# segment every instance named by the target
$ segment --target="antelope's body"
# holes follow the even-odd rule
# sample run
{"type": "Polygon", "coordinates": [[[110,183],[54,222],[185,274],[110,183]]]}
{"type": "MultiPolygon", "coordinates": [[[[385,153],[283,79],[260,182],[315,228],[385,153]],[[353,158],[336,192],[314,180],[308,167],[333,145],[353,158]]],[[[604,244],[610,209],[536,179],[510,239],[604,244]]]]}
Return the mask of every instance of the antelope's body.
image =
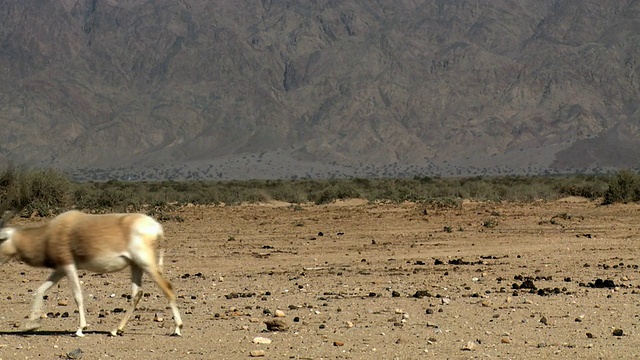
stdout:
{"type": "Polygon", "coordinates": [[[56,217],[46,224],[34,227],[5,227],[0,230],[0,263],[4,263],[13,258],[17,258],[32,266],[55,269],[45,283],[37,289],[30,316],[29,330],[38,327],[45,292],[65,276],[69,279],[75,300],[79,309],[80,325],[75,335],[83,336],[82,330],[87,326],[82,294],[77,273],[78,268],[99,273],[106,273],[118,271],[130,266],[132,274],[132,303],[118,327],[110,333],[114,335],[122,333],[127,322],[142,296],[141,287],[142,274],[147,273],[160,288],[169,300],[176,325],[173,335],[180,335],[182,324],[181,318],[177,308],[175,295],[170,284],[161,274],[156,258],[156,243],[163,238],[163,227],[151,217],[141,214],[121,214],[91,215],[76,211],[68,211],[56,217]]]}

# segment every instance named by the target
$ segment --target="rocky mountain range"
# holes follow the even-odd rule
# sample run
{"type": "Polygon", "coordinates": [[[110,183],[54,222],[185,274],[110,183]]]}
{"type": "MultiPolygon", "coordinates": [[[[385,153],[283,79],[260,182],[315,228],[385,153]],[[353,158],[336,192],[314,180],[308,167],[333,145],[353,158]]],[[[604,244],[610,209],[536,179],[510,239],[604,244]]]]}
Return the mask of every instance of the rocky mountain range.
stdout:
{"type": "Polygon", "coordinates": [[[0,155],[4,160],[28,166],[60,168],[78,179],[155,179],[176,178],[221,179],[332,177],[427,176],[603,172],[624,168],[640,169],[640,0],[346,0],[3,0],[0,5],[0,155]]]}

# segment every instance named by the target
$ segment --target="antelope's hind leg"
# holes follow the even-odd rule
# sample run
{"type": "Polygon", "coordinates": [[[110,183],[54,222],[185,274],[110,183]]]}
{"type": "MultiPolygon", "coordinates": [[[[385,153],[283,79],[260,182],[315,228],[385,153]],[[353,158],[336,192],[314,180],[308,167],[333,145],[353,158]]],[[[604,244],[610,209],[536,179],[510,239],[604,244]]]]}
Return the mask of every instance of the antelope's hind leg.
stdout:
{"type": "Polygon", "coordinates": [[[31,310],[28,320],[24,328],[25,331],[31,331],[36,329],[41,326],[41,317],[44,298],[46,291],[59,282],[65,275],[64,271],[60,269],[56,269],[40,287],[35,292],[31,310]]]}
{"type": "Polygon", "coordinates": [[[141,286],[142,282],[142,276],[143,272],[142,269],[135,264],[131,264],[132,288],[132,300],[131,305],[124,315],[120,323],[117,328],[110,332],[111,336],[121,335],[124,333],[124,329],[133,312],[134,312],[142,296],[141,286]]]}
{"type": "MultiPolygon", "coordinates": [[[[155,251],[148,241],[146,241],[142,238],[137,238],[132,241],[132,262],[145,273],[149,275],[162,291],[168,299],[173,314],[174,320],[176,326],[172,335],[177,336],[181,336],[181,330],[183,325],[181,317],[177,306],[176,297],[171,285],[163,276],[156,261],[155,251]]],[[[159,263],[162,264],[163,253],[161,252],[159,263]]]]}
{"type": "Polygon", "coordinates": [[[177,305],[176,301],[176,297],[171,285],[162,275],[156,268],[147,271],[152,278],[154,282],[158,285],[168,299],[173,314],[174,320],[176,326],[172,335],[175,336],[181,336],[181,330],[183,325],[182,321],[177,305]]]}

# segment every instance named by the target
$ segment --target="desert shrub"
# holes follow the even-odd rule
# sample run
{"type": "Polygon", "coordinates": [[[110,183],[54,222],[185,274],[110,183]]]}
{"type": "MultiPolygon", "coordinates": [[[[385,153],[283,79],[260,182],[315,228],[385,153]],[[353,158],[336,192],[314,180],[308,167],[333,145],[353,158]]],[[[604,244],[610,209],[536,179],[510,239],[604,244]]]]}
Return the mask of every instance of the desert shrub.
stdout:
{"type": "Polygon", "coordinates": [[[640,200],[640,180],[637,174],[629,170],[621,170],[608,181],[608,187],[604,194],[603,200],[603,204],[611,204],[619,202],[626,203],[640,200]]]}
{"type": "Polygon", "coordinates": [[[299,204],[309,201],[307,196],[303,189],[302,189],[293,182],[289,184],[284,182],[276,186],[268,188],[269,196],[274,200],[282,201],[299,204]]]}
{"type": "Polygon", "coordinates": [[[568,177],[559,180],[556,186],[556,189],[561,196],[575,196],[584,197],[590,199],[594,199],[603,197],[609,186],[607,179],[603,176],[599,175],[591,175],[587,176],[583,175],[576,175],[568,177]]]}
{"type": "Polygon", "coordinates": [[[359,198],[360,194],[353,185],[345,182],[337,182],[331,181],[328,186],[316,192],[309,194],[309,199],[316,204],[324,204],[332,202],[339,199],[359,198]]]}
{"type": "Polygon", "coordinates": [[[70,180],[61,173],[51,170],[40,170],[42,171],[19,172],[13,175],[12,183],[6,191],[15,194],[18,203],[22,204],[26,213],[36,213],[42,216],[53,215],[61,212],[67,209],[71,204],[71,199],[70,195],[71,184],[70,180]]]}

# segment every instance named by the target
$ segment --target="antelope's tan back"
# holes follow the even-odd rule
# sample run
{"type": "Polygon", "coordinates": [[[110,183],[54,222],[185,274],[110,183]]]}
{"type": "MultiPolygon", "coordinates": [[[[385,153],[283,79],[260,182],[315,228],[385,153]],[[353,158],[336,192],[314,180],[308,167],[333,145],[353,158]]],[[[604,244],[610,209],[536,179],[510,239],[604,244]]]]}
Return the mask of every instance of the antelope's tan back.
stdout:
{"type": "Polygon", "coordinates": [[[81,263],[91,259],[127,253],[133,235],[141,236],[148,245],[153,248],[158,235],[162,235],[162,229],[156,221],[143,214],[113,214],[97,215],[87,214],[77,211],[69,211],[53,219],[50,228],[51,232],[49,235],[51,252],[61,263],[69,263],[74,262],[81,263]]]}

